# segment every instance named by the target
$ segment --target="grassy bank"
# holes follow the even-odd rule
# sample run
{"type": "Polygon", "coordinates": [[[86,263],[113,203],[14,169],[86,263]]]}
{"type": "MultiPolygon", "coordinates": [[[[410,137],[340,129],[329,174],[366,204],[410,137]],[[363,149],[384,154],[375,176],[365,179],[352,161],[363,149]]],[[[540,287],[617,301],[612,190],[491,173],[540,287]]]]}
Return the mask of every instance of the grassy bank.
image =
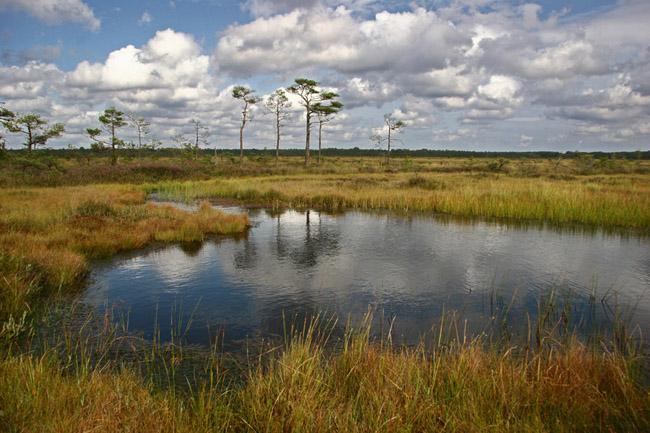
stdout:
{"type": "MultiPolygon", "coordinates": [[[[243,371],[244,382],[233,382],[220,362],[214,358],[204,365],[207,379],[180,392],[174,385],[162,387],[153,382],[127,361],[98,361],[88,352],[62,352],[59,348],[40,353],[0,358],[0,430],[10,432],[270,432],[641,432],[650,430],[650,394],[639,385],[638,367],[641,359],[629,352],[621,353],[604,341],[586,347],[573,337],[545,334],[540,345],[529,347],[488,344],[484,338],[465,339],[456,322],[440,325],[440,337],[433,349],[391,347],[387,341],[371,343],[367,327],[346,334],[336,352],[326,350],[326,338],[312,327],[295,335],[285,346],[254,359],[243,371]]],[[[177,346],[166,360],[168,376],[183,354],[177,346]]],[[[175,382],[187,384],[191,377],[175,374],[175,382]]]]}
{"type": "Polygon", "coordinates": [[[87,273],[89,259],[107,257],[118,252],[142,247],[153,242],[194,242],[203,240],[208,234],[239,234],[244,232],[248,224],[247,216],[225,214],[205,205],[196,213],[184,212],[171,207],[146,204],[144,193],[134,186],[109,186],[9,189],[0,190],[0,321],[28,309],[32,302],[48,293],[73,290],[87,273]]]}
{"type": "Polygon", "coordinates": [[[584,176],[577,178],[563,179],[518,177],[488,173],[411,173],[365,174],[307,175],[234,178],[187,182],[163,182],[146,186],[147,192],[157,192],[161,197],[179,200],[192,200],[208,198],[226,198],[273,207],[317,208],[332,211],[352,208],[366,210],[385,209],[403,212],[414,211],[432,212],[469,217],[533,220],[558,224],[576,223],[602,227],[616,227],[646,230],[650,229],[650,178],[645,175],[584,176]]]}
{"type": "Polygon", "coordinates": [[[300,156],[283,156],[277,161],[269,154],[261,151],[249,154],[240,165],[238,157],[222,152],[216,155],[204,152],[197,158],[188,157],[177,151],[167,150],[163,152],[121,152],[118,165],[112,165],[109,156],[100,152],[76,151],[37,153],[31,156],[20,153],[0,154],[0,184],[6,187],[80,185],[109,183],[148,184],[147,191],[158,190],[168,198],[187,199],[220,197],[276,207],[313,207],[333,211],[347,208],[434,212],[467,217],[531,220],[560,224],[572,223],[611,228],[630,228],[646,230],[650,227],[650,160],[617,158],[613,155],[597,157],[586,154],[576,154],[571,156],[502,158],[494,157],[426,157],[396,156],[388,166],[382,156],[326,156],[321,163],[305,167],[300,156]]]}

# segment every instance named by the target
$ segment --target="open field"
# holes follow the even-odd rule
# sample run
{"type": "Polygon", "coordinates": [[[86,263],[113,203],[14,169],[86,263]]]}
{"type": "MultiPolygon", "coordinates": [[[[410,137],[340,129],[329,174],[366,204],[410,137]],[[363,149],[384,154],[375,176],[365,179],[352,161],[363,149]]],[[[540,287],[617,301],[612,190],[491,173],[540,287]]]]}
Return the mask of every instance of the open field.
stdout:
{"type": "Polygon", "coordinates": [[[104,152],[78,151],[63,151],[39,152],[29,156],[21,152],[0,152],[0,185],[5,187],[30,185],[37,186],[77,185],[93,183],[139,183],[166,180],[204,180],[216,177],[228,177],[315,174],[465,173],[478,175],[483,173],[525,178],[544,178],[570,180],[589,175],[635,174],[650,175],[650,158],[643,152],[644,159],[626,159],[608,155],[597,157],[586,154],[569,156],[555,155],[547,157],[529,156],[504,157],[496,156],[485,156],[479,153],[466,157],[442,157],[416,156],[412,153],[392,157],[390,165],[386,164],[384,156],[378,152],[367,155],[326,155],[320,163],[305,167],[301,156],[282,156],[277,160],[268,152],[259,151],[247,154],[241,165],[237,156],[222,151],[216,155],[205,150],[196,159],[173,149],[145,153],[121,151],[117,166],[111,164],[111,158],[104,152]]]}
{"type": "MultiPolygon", "coordinates": [[[[624,330],[584,341],[566,329],[562,330],[562,314],[546,315],[547,323],[529,324],[527,344],[518,345],[464,332],[462,321],[440,323],[440,338],[432,349],[393,347],[389,341],[373,341],[367,327],[348,333],[333,352],[314,327],[265,354],[239,365],[233,372],[219,355],[210,355],[200,367],[202,380],[175,371],[186,351],[172,344],[122,359],[106,355],[113,349],[103,348],[81,335],[63,333],[56,341],[39,342],[38,325],[44,302],[53,294],[74,292],[83,283],[90,260],[160,242],[199,242],[209,235],[241,235],[249,224],[246,216],[226,215],[203,204],[196,214],[146,203],[146,193],[155,192],[161,197],[187,201],[221,198],[274,207],[434,212],[467,217],[494,218],[646,231],[650,228],[650,164],[646,161],[517,160],[442,158],[395,159],[389,168],[373,157],[328,157],[322,165],[304,169],[299,158],[285,157],[276,164],[267,156],[240,165],[226,158],[137,160],[123,161],[114,168],[100,160],[55,159],[51,167],[36,158],[30,162],[42,165],[19,168],[15,160],[0,166],[0,275],[0,430],[11,432],[112,432],[116,431],[313,432],[480,432],[641,432],[650,430],[650,395],[645,384],[648,358],[624,330]],[[142,369],[153,361],[164,368],[154,379],[142,369]]],[[[119,336],[110,344],[123,344],[119,336]]]]}

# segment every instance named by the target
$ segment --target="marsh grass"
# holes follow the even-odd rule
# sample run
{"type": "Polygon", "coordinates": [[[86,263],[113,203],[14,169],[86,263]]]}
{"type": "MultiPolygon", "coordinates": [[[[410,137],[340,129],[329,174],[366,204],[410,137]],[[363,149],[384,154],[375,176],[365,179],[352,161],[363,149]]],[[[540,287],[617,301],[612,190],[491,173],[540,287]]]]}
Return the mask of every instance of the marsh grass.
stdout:
{"type": "MultiPolygon", "coordinates": [[[[145,193],[156,191],[161,197],[191,201],[219,196],[278,208],[367,209],[435,212],[472,217],[493,217],[648,230],[650,186],[645,165],[629,162],[608,165],[587,159],[578,162],[516,161],[491,167],[486,160],[419,159],[383,168],[372,158],[327,158],[322,166],[294,175],[293,159],[268,169],[268,161],[247,162],[242,169],[223,160],[222,176],[249,176],[198,182],[164,182],[141,186],[115,185],[53,188],[5,188],[0,196],[0,431],[15,432],[428,432],[642,432],[650,430],[650,396],[643,380],[648,371],[646,357],[635,333],[624,323],[625,313],[614,308],[612,331],[585,338],[569,325],[570,308],[553,297],[540,301],[538,313],[520,333],[524,341],[513,340],[511,329],[498,334],[472,333],[458,316],[443,315],[430,342],[411,347],[394,346],[390,332],[373,335],[370,316],[358,326],[347,325],[341,338],[331,332],[332,321],[316,319],[288,330],[281,344],[260,344],[243,359],[226,357],[215,343],[211,348],[188,347],[182,343],[190,323],[174,322],[172,340],[164,343],[158,334],[151,342],[129,334],[106,316],[57,320],[56,332],[43,335],[38,305],[48,294],[73,291],[85,277],[89,261],[156,242],[197,243],[209,235],[243,233],[249,223],[245,216],[224,215],[203,203],[196,213],[145,203],[145,193]]],[[[115,171],[94,161],[67,161],[43,166],[27,161],[1,173],[1,181],[53,184],[98,182],[110,179],[141,181],[193,177],[191,173],[168,169],[166,162],[143,168],[134,163],[115,171]]],[[[198,177],[215,172],[204,167],[198,177]]]]}
{"type": "MultiPolygon", "coordinates": [[[[165,343],[155,339],[149,342],[125,335],[95,318],[57,332],[57,337],[18,354],[0,358],[0,428],[9,432],[89,432],[174,432],[482,432],[643,432],[650,428],[650,394],[640,383],[644,358],[637,344],[629,337],[623,351],[604,334],[590,344],[583,343],[577,334],[559,335],[558,328],[566,328],[562,321],[546,320],[530,325],[540,330],[540,339],[519,345],[496,342],[486,333],[473,334],[458,315],[444,314],[433,329],[432,346],[399,347],[392,344],[390,328],[378,339],[370,327],[374,320],[370,314],[355,328],[348,323],[342,336],[336,338],[332,331],[338,324],[334,317],[317,316],[297,324],[288,320],[283,341],[230,362],[215,348],[182,347],[183,324],[178,324],[178,339],[165,343]]],[[[562,316],[558,310],[546,318],[562,316]]],[[[552,303],[542,302],[543,308],[551,308],[552,303]]]]}
{"type": "Polygon", "coordinates": [[[201,242],[207,235],[230,235],[244,233],[249,224],[247,216],[225,214],[204,203],[196,212],[187,212],[168,206],[158,206],[145,203],[145,194],[133,186],[87,186],[81,187],[7,189],[0,191],[0,320],[12,315],[14,319],[31,308],[31,304],[43,295],[72,290],[81,283],[88,270],[88,260],[111,256],[119,252],[143,247],[153,242],[201,242]]]}
{"type": "Polygon", "coordinates": [[[650,184],[643,175],[621,175],[585,177],[577,181],[571,181],[542,178],[513,177],[489,173],[450,173],[420,174],[396,173],[392,174],[306,175],[235,178],[188,182],[163,182],[144,186],[145,191],[154,192],[163,199],[190,201],[200,199],[223,198],[274,208],[314,208],[329,211],[338,211],[348,209],[371,210],[388,210],[402,212],[429,212],[474,218],[493,218],[517,221],[536,221],[554,224],[581,224],[595,227],[632,229],[646,231],[650,230],[650,184]]]}

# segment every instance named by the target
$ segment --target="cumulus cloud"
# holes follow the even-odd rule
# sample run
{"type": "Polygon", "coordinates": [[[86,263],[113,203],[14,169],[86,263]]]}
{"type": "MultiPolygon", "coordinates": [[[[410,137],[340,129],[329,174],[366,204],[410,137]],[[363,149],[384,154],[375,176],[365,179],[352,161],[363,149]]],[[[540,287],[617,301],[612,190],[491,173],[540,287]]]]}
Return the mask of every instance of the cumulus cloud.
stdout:
{"type": "Polygon", "coordinates": [[[129,45],[109,53],[103,62],[81,62],[71,71],[65,72],[50,64],[31,62],[23,66],[0,67],[0,91],[9,106],[18,111],[39,111],[48,117],[53,117],[68,124],[70,133],[82,137],[83,130],[97,122],[97,115],[106,106],[115,105],[123,111],[139,113],[166,127],[175,126],[181,130],[187,127],[191,117],[204,117],[206,122],[226,117],[226,110],[233,109],[227,89],[216,89],[217,80],[209,72],[209,56],[203,54],[200,46],[191,35],[167,29],[158,32],[145,44],[139,47],[129,45]]]}
{"type": "Polygon", "coordinates": [[[352,77],[344,83],[342,89],[340,90],[341,96],[346,103],[346,107],[351,108],[358,107],[370,104],[374,104],[380,106],[387,102],[397,99],[400,95],[400,90],[397,85],[389,82],[385,82],[378,79],[371,79],[359,77],[352,77]]]}
{"type": "MultiPolygon", "coordinates": [[[[218,34],[215,49],[208,54],[192,35],[170,29],[159,31],[143,45],[127,45],[108,53],[102,61],[82,61],[68,72],[48,63],[55,58],[44,50],[19,62],[17,53],[6,54],[17,66],[0,67],[0,94],[12,107],[34,107],[29,110],[52,110],[58,118],[82,129],[107,103],[141,113],[164,125],[160,133],[181,132],[191,117],[201,117],[219,132],[217,140],[235,140],[240,109],[229,93],[232,85],[251,81],[263,87],[263,93],[288,84],[296,76],[311,76],[340,93],[346,109],[328,128],[328,139],[338,144],[365,144],[372,128],[381,125],[384,112],[409,123],[404,135],[418,138],[420,145],[429,145],[431,140],[467,142],[477,138],[476,131],[501,121],[534,118],[539,131],[518,131],[509,135],[510,146],[543,146],[547,122],[561,123],[581,136],[631,144],[650,134],[650,26],[650,2],[626,0],[605,11],[564,19],[566,11],[550,12],[535,4],[514,5],[486,0],[457,0],[449,2],[385,2],[372,0],[248,1],[243,7],[252,17],[248,23],[235,23],[218,34]]],[[[272,122],[261,106],[256,109],[247,135],[260,148],[273,140],[272,122]]],[[[303,139],[303,111],[295,103],[284,133],[288,144],[299,145],[303,139]]],[[[144,12],[141,23],[151,20],[144,12]]]]}
{"type": "Polygon", "coordinates": [[[394,110],[391,114],[396,120],[401,120],[409,126],[422,126],[431,127],[436,121],[434,114],[435,110],[431,101],[423,98],[408,96],[400,106],[394,110]]]}
{"type": "Polygon", "coordinates": [[[36,62],[30,62],[21,67],[15,66],[0,66],[0,95],[8,99],[27,99],[43,97],[47,96],[54,86],[61,82],[64,75],[55,65],[36,62]]]}
{"type": "Polygon", "coordinates": [[[104,63],[81,62],[65,79],[70,86],[91,90],[115,91],[136,90],[130,95],[134,98],[160,95],[156,90],[168,90],[173,93],[172,97],[182,97],[198,88],[207,77],[209,62],[208,56],[201,54],[201,48],[192,36],[169,29],[160,31],[141,48],[130,45],[110,53],[104,63]]]}
{"type": "Polygon", "coordinates": [[[520,82],[511,77],[499,75],[493,75],[490,78],[488,83],[478,86],[477,93],[480,96],[496,102],[504,102],[510,105],[518,103],[520,99],[518,95],[522,87],[520,82]]]}
{"type": "Polygon", "coordinates": [[[285,14],[275,15],[268,18],[259,18],[247,24],[232,26],[225,31],[219,40],[214,55],[216,64],[220,70],[240,75],[264,72],[281,72],[322,67],[345,73],[358,73],[376,71],[395,70],[424,71],[435,66],[444,67],[448,59],[460,55],[457,47],[469,42],[469,38],[461,34],[448,22],[442,19],[433,11],[417,8],[413,11],[392,13],[380,11],[373,19],[361,20],[354,17],[349,9],[342,6],[337,8],[297,9],[285,14]]]}
{"type": "Polygon", "coordinates": [[[102,21],[96,18],[92,9],[87,4],[80,0],[42,0],[38,1],[28,0],[2,0],[0,3],[0,8],[10,8],[23,11],[31,15],[48,24],[59,24],[67,22],[75,22],[80,23],[92,30],[99,30],[102,21]]]}

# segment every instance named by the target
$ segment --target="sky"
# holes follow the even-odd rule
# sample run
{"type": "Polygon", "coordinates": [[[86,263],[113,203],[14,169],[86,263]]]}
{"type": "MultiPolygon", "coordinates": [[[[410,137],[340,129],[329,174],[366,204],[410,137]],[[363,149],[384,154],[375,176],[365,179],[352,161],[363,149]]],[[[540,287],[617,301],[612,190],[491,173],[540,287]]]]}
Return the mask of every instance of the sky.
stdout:
{"type": "MultiPolygon", "coordinates": [[[[262,99],[301,76],[317,80],[323,88],[338,92],[345,109],[324,126],[323,146],[374,148],[370,135],[383,132],[383,117],[388,114],[406,123],[393,147],[472,150],[630,151],[650,149],[650,0],[546,0],[542,1],[448,0],[395,1],[373,0],[156,0],[136,1],[63,0],[0,0],[0,101],[17,113],[38,112],[51,122],[65,122],[66,134],[48,143],[49,147],[89,146],[86,128],[99,126],[98,115],[109,106],[146,118],[152,123],[151,137],[171,147],[173,136],[190,133],[192,119],[198,119],[209,128],[208,147],[237,148],[241,106],[231,95],[233,85],[250,85],[262,99]]],[[[245,131],[245,147],[274,148],[274,120],[262,102],[256,105],[245,131]]],[[[295,99],[283,129],[282,148],[304,147],[304,112],[295,99]]],[[[22,137],[8,134],[9,147],[21,148],[22,137]]],[[[134,128],[123,127],[122,138],[134,141],[134,128]]]]}

